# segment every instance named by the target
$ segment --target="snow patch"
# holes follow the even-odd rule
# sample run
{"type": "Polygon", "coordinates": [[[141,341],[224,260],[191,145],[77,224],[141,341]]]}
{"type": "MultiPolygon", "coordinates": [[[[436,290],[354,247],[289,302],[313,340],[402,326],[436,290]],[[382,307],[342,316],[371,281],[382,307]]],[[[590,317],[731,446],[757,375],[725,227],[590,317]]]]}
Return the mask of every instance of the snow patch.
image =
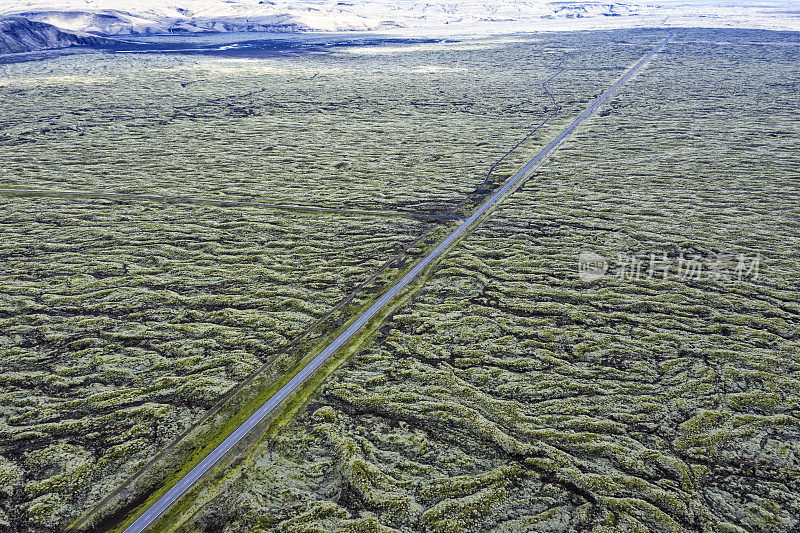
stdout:
{"type": "Polygon", "coordinates": [[[436,73],[459,72],[464,72],[468,69],[463,68],[459,68],[437,65],[422,65],[409,69],[410,72],[423,74],[426,73],[436,73]]]}

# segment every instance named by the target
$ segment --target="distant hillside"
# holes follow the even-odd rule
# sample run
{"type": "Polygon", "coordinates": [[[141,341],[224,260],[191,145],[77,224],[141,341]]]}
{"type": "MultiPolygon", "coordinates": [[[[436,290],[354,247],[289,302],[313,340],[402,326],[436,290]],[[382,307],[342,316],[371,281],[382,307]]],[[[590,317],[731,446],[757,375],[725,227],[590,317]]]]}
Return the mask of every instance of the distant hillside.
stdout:
{"type": "Polygon", "coordinates": [[[27,52],[76,46],[89,46],[101,44],[106,40],[92,37],[84,37],[61,30],[51,25],[22,18],[11,18],[9,19],[0,19],[0,54],[27,52]]]}
{"type": "Polygon", "coordinates": [[[503,33],[520,31],[598,29],[625,27],[653,27],[665,24],[680,27],[730,27],[776,29],[800,29],[800,0],[662,0],[655,2],[636,0],[383,0],[138,0],[134,2],[127,0],[0,0],[0,16],[17,16],[49,24],[65,30],[100,36],[184,32],[267,31],[272,32],[311,31],[404,31],[486,32],[503,33]]]}

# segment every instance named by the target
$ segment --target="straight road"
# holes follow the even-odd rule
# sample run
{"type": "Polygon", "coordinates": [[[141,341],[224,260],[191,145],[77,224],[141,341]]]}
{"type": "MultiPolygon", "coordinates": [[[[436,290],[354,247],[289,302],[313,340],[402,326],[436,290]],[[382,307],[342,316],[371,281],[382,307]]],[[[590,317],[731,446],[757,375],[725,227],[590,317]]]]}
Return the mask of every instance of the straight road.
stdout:
{"type": "Polygon", "coordinates": [[[372,318],[380,311],[429,265],[443,254],[448,247],[474,225],[476,221],[511,190],[527,178],[536,167],[549,155],[584,121],[592,115],[602,104],[649,60],[664,47],[671,38],[672,34],[643,58],[543,149],[510,179],[409,272],[367,310],[349,327],[329,345],[215,449],[158,500],[143,514],[126,529],[124,533],[141,533],[150,525],[219,460],[319,368],[343,345],[349,340],[372,318]]]}

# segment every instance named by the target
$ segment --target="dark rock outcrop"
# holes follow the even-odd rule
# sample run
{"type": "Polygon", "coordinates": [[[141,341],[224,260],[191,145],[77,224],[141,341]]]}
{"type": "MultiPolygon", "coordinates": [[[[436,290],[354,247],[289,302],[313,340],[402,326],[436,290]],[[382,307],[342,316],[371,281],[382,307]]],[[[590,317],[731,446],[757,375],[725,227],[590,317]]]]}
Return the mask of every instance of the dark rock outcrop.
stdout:
{"type": "Polygon", "coordinates": [[[102,46],[107,40],[93,37],[85,37],[64,31],[49,24],[31,21],[23,18],[14,17],[6,19],[0,19],[0,54],[17,53],[78,46],[102,46]]]}

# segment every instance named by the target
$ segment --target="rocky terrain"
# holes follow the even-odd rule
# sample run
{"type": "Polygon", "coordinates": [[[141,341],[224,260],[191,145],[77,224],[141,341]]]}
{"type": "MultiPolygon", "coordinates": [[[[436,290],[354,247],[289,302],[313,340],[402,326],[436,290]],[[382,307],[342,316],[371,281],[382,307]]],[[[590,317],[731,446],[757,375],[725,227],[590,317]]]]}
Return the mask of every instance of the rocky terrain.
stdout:
{"type": "MultiPolygon", "coordinates": [[[[678,29],[673,41],[519,190],[459,244],[321,386],[297,397],[298,414],[193,495],[164,520],[171,529],[193,531],[794,531],[800,524],[798,464],[800,424],[800,337],[797,181],[799,39],[793,32],[678,29]],[[580,258],[589,251],[605,265],[596,278],[582,277],[580,258]]],[[[41,189],[180,196],[443,214],[464,205],[470,194],[487,194],[668,33],[657,29],[537,34],[419,42],[391,42],[258,59],[159,54],[80,55],[0,66],[0,184],[5,190],[0,198],[0,531],[57,531],[82,515],[263,364],[267,390],[297,365],[282,350],[402,249],[439,222],[374,214],[281,212],[249,206],[39,195],[41,189]]],[[[161,11],[136,12],[143,32],[175,27],[149,26],[161,11]]],[[[372,285],[352,301],[361,306],[380,292],[372,285]]],[[[177,466],[188,464],[193,449],[170,454],[177,466]]],[[[564,5],[564,21],[585,17],[564,5]]],[[[14,6],[38,17],[34,2],[14,6]]],[[[176,21],[200,16],[177,12],[176,21]]]]}

